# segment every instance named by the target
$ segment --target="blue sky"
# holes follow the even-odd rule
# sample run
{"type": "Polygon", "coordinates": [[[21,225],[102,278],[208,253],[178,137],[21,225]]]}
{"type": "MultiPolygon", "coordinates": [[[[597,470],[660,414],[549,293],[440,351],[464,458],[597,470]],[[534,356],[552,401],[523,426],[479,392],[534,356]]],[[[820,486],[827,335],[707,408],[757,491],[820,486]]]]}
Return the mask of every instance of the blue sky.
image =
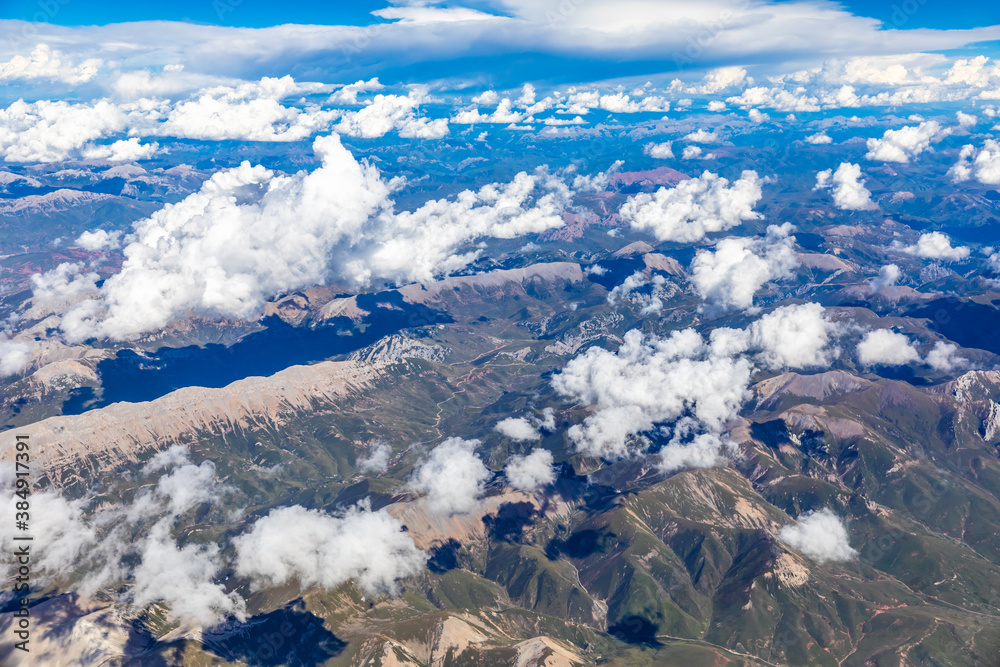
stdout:
{"type": "MultiPolygon", "coordinates": [[[[144,20],[184,21],[242,27],[263,27],[287,23],[307,23],[333,25],[364,25],[383,21],[371,15],[371,11],[390,6],[385,0],[353,0],[349,2],[248,0],[172,0],[168,2],[137,2],[133,0],[62,0],[58,10],[48,21],[60,25],[97,25],[144,20]]],[[[921,28],[960,29],[1000,23],[1000,3],[989,1],[961,2],[946,2],[942,0],[898,0],[875,2],[860,0],[848,0],[837,3],[854,14],[879,19],[887,26],[909,29],[921,28]]],[[[30,20],[40,9],[39,0],[4,0],[0,5],[0,17],[13,19],[30,20]]],[[[471,2],[466,4],[482,6],[483,2],[471,2]]],[[[467,3],[442,3],[455,6],[467,3]]]]}
{"type": "MultiPolygon", "coordinates": [[[[289,75],[300,81],[344,82],[377,76],[389,84],[427,83],[439,89],[515,88],[529,81],[541,86],[605,82],[630,86],[650,80],[662,85],[676,76],[697,77],[713,67],[743,66],[756,77],[774,76],[862,57],[924,56],[943,53],[956,57],[997,54],[1000,37],[1000,11],[983,3],[946,3],[941,0],[901,0],[876,4],[819,0],[463,0],[459,4],[436,4],[421,0],[362,0],[358,2],[275,2],[271,0],[177,0],[153,3],[118,0],[1,0],[0,61],[29,54],[37,43],[50,45],[70,60],[98,59],[109,69],[162,71],[164,67],[181,68],[189,78],[201,75],[204,83],[289,75]],[[128,23],[156,19],[171,23],[128,23]]],[[[34,97],[49,94],[46,90],[15,90],[10,95],[34,97]]]]}

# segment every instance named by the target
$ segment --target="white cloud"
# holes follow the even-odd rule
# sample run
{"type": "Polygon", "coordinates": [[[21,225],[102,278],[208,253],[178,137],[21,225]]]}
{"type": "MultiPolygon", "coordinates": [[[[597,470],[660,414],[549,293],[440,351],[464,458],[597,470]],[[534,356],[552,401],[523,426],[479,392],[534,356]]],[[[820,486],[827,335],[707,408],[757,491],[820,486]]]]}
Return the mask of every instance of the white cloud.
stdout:
{"type": "Polygon", "coordinates": [[[741,85],[746,81],[747,72],[744,68],[737,66],[730,66],[715,69],[710,71],[704,76],[700,85],[685,88],[678,79],[671,83],[671,89],[678,89],[690,93],[704,95],[709,95],[717,93],[723,90],[741,85]]]}
{"type": "Polygon", "coordinates": [[[694,143],[711,144],[719,143],[721,140],[714,131],[708,131],[704,129],[700,129],[695,132],[690,133],[682,138],[686,141],[694,143]]]}
{"type": "Polygon", "coordinates": [[[79,246],[87,250],[94,251],[109,249],[114,249],[120,247],[120,242],[121,232],[117,231],[109,232],[103,229],[99,229],[94,231],[85,231],[76,239],[75,243],[79,246]]]}
{"type": "Polygon", "coordinates": [[[805,138],[806,142],[814,145],[818,145],[831,144],[833,139],[824,132],[820,132],[809,136],[805,138]]]}
{"type": "Polygon", "coordinates": [[[494,429],[511,440],[520,441],[533,441],[541,439],[541,434],[537,428],[529,421],[525,418],[521,417],[511,417],[502,420],[495,425],[494,429]]]}
{"type": "Polygon", "coordinates": [[[138,138],[134,137],[126,140],[119,140],[107,145],[101,144],[91,144],[84,146],[80,153],[81,157],[88,160],[107,160],[117,162],[123,162],[148,159],[159,150],[159,145],[156,141],[148,144],[141,144],[138,138]]]}
{"type": "Polygon", "coordinates": [[[952,247],[950,239],[944,234],[937,231],[921,234],[916,244],[903,247],[895,246],[904,253],[923,258],[947,261],[960,261],[966,259],[971,253],[971,249],[966,246],[952,247]]]}
{"type": "Polygon", "coordinates": [[[376,76],[366,81],[364,80],[359,80],[354,83],[345,85],[340,88],[330,96],[329,101],[334,104],[358,104],[358,94],[368,92],[381,90],[385,87],[376,76]]]}
{"type": "Polygon", "coordinates": [[[221,86],[200,91],[194,98],[177,103],[166,112],[163,122],[156,121],[160,112],[150,114],[146,122],[136,127],[135,132],[146,135],[158,135],[207,140],[284,141],[299,141],[328,128],[338,112],[320,109],[316,104],[302,109],[282,105],[280,101],[292,95],[326,90],[329,86],[295,82],[289,75],[281,78],[264,77],[260,81],[243,83],[234,87],[221,86]]]}
{"type": "Polygon", "coordinates": [[[887,130],[881,139],[870,138],[867,142],[868,152],[865,157],[870,160],[906,163],[929,148],[931,144],[940,141],[951,133],[951,129],[943,128],[937,121],[927,121],[915,126],[907,126],[897,130],[887,130]]]}
{"type": "MultiPolygon", "coordinates": [[[[30,317],[39,318],[50,313],[62,312],[69,306],[83,299],[95,296],[98,291],[96,284],[100,276],[80,263],[64,263],[52,270],[31,276],[32,290],[32,308],[29,312],[30,317]]],[[[95,238],[100,232],[95,232],[95,238]]]]}
{"type": "Polygon", "coordinates": [[[754,294],[766,283],[773,280],[790,277],[793,270],[799,263],[793,248],[794,237],[789,235],[793,228],[788,222],[781,226],[769,225],[767,235],[762,238],[726,238],[716,244],[715,251],[699,250],[692,262],[690,280],[699,296],[705,300],[708,310],[744,310],[752,307],[754,294]]]}
{"type": "Polygon", "coordinates": [[[817,183],[815,189],[827,189],[832,187],[835,206],[843,210],[869,210],[876,207],[871,200],[871,192],[863,186],[865,182],[861,177],[860,165],[845,162],[840,164],[835,172],[830,169],[817,173],[817,183]]]}
{"type": "Polygon", "coordinates": [[[133,571],[132,603],[142,608],[161,601],[169,606],[172,617],[205,627],[215,624],[221,619],[237,613],[241,615],[245,604],[236,592],[226,593],[223,585],[214,581],[221,567],[219,546],[213,544],[203,545],[189,544],[179,548],[171,535],[169,521],[160,521],[154,525],[139,552],[139,563],[133,571]]]}
{"type": "Polygon", "coordinates": [[[100,101],[93,104],[72,104],[61,101],[41,101],[29,103],[19,100],[0,111],[0,153],[7,162],[52,162],[66,160],[78,155],[82,148],[93,141],[123,130],[127,124],[126,114],[118,107],[106,101],[100,101]]]}
{"type": "Polygon", "coordinates": [[[935,370],[941,372],[948,373],[967,368],[971,365],[968,360],[957,354],[958,347],[954,344],[938,340],[932,350],[928,352],[925,362],[935,370]]]}
{"type": "Polygon", "coordinates": [[[674,154],[672,150],[672,142],[664,142],[662,143],[651,143],[644,146],[643,152],[650,157],[658,159],[669,159],[674,158],[674,154]]]}
{"type": "Polygon", "coordinates": [[[99,59],[89,58],[77,64],[68,63],[60,51],[51,49],[47,44],[37,44],[29,56],[16,55],[6,62],[0,62],[0,81],[28,81],[41,80],[56,81],[72,85],[88,82],[96,76],[103,62],[99,59]]]}
{"type": "Polygon", "coordinates": [[[416,116],[416,110],[426,98],[421,92],[415,91],[406,96],[377,94],[362,110],[346,112],[334,128],[337,132],[351,136],[370,138],[380,137],[395,129],[402,138],[439,139],[449,134],[448,119],[432,119],[416,116]]]}
{"type": "Polygon", "coordinates": [[[256,587],[275,586],[295,582],[301,587],[320,586],[328,590],[334,589],[350,580],[355,580],[362,590],[370,594],[397,591],[398,580],[421,573],[427,556],[417,548],[399,521],[383,510],[373,512],[366,506],[352,507],[341,515],[333,515],[296,505],[273,510],[266,516],[257,520],[249,531],[233,540],[236,550],[234,569],[238,575],[250,578],[256,587]]]}
{"type": "Polygon", "coordinates": [[[758,87],[747,88],[740,95],[727,98],[727,103],[746,109],[757,107],[769,108],[784,112],[813,112],[821,110],[818,98],[805,94],[805,89],[800,87],[793,92],[778,88],[758,87]]]}
{"type": "Polygon", "coordinates": [[[598,107],[612,113],[664,112],[669,111],[670,104],[665,98],[658,96],[645,96],[638,100],[631,100],[629,95],[622,93],[611,95],[602,95],[599,100],[598,107]]]}
{"type": "Polygon", "coordinates": [[[692,242],[702,239],[707,233],[727,230],[746,220],[760,219],[760,215],[752,210],[761,197],[761,181],[756,172],[747,170],[732,184],[726,179],[707,171],[700,176],[683,181],[671,188],[662,187],[653,195],[642,193],[629,197],[619,210],[619,215],[635,229],[651,231],[659,241],[692,242]]]}
{"type": "Polygon", "coordinates": [[[718,433],[727,421],[736,416],[744,399],[751,371],[750,361],[719,353],[692,329],[684,329],[662,339],[647,338],[637,330],[628,332],[621,347],[614,353],[595,346],[571,360],[561,372],[553,377],[552,385],[559,394],[594,406],[594,411],[583,423],[572,426],[567,433],[578,449],[589,456],[611,458],[626,457],[635,447],[646,448],[642,443],[630,443],[632,436],[650,430],[657,424],[674,421],[689,413],[703,430],[718,433]]]}
{"type": "Polygon", "coordinates": [[[693,146],[687,146],[683,149],[682,154],[682,159],[687,160],[695,159],[701,157],[703,152],[701,147],[692,145],[693,146]]]}
{"type": "Polygon", "coordinates": [[[713,100],[709,102],[707,107],[710,112],[718,112],[725,111],[727,108],[724,102],[717,100],[713,100]]]}
{"type": "Polygon", "coordinates": [[[751,108],[748,112],[748,117],[750,121],[756,124],[759,124],[770,120],[770,116],[767,114],[762,112],[755,108],[751,108]]]}
{"type": "Polygon", "coordinates": [[[715,433],[704,433],[694,436],[689,443],[682,443],[676,437],[661,450],[659,467],[662,471],[667,473],[686,468],[708,468],[722,465],[735,456],[738,451],[736,445],[729,440],[715,433]]]}
{"type": "Polygon", "coordinates": [[[1000,144],[996,140],[988,139],[984,142],[983,148],[977,150],[973,145],[967,145],[962,148],[958,162],[949,170],[948,174],[954,182],[962,182],[975,178],[978,182],[988,185],[995,185],[1000,184],[1000,144]]]}
{"type": "Polygon", "coordinates": [[[881,267],[878,276],[870,281],[872,289],[878,291],[895,285],[901,276],[901,271],[897,264],[889,264],[881,267]]]}
{"type": "Polygon", "coordinates": [[[859,343],[857,349],[859,361],[865,365],[905,365],[920,359],[919,354],[905,335],[886,329],[878,329],[867,333],[859,343]]]}
{"type": "Polygon", "coordinates": [[[555,481],[556,476],[553,466],[553,454],[547,450],[541,449],[536,449],[526,456],[512,456],[508,461],[505,467],[504,473],[508,483],[512,488],[523,491],[532,491],[555,481]]]}
{"type": "Polygon", "coordinates": [[[961,111],[956,111],[956,118],[960,126],[964,129],[969,130],[973,129],[978,122],[978,118],[973,114],[968,114],[961,111]]]}
{"type": "Polygon", "coordinates": [[[980,55],[970,59],[959,59],[955,61],[950,69],[946,72],[944,82],[950,85],[972,86],[978,88],[985,88],[1000,80],[1000,65],[989,66],[989,57],[980,55]]]}
{"type": "Polygon", "coordinates": [[[488,106],[498,104],[500,100],[500,98],[497,92],[493,90],[488,90],[474,97],[471,100],[473,104],[488,106]]]}
{"type": "MultiPolygon", "coordinates": [[[[245,617],[245,603],[236,593],[226,594],[223,586],[215,581],[221,568],[218,545],[202,546],[190,543],[179,549],[170,533],[179,517],[203,503],[215,504],[227,490],[216,478],[214,465],[208,460],[196,465],[190,461],[187,448],[176,446],[156,455],[143,470],[144,476],[168,468],[153,485],[141,487],[131,503],[105,502],[88,514],[84,513],[88,499],[68,501],[50,490],[33,494],[35,542],[39,555],[35,563],[39,575],[57,577],[72,575],[73,588],[90,597],[114,582],[129,582],[133,584],[117,596],[121,602],[140,608],[159,602],[169,604],[171,616],[182,622],[210,625],[227,616],[245,617]]],[[[9,512],[15,511],[12,499],[9,512]]]]}
{"type": "Polygon", "coordinates": [[[748,329],[750,346],[761,350],[759,358],[764,366],[774,369],[785,368],[797,369],[828,366],[839,351],[830,345],[831,337],[839,328],[826,317],[824,307],[815,303],[778,307],[751,324],[748,329]]]}
{"type": "Polygon", "coordinates": [[[475,508],[492,474],[473,451],[481,442],[453,437],[446,440],[432,450],[428,458],[417,466],[412,473],[408,487],[418,493],[426,494],[426,505],[429,512],[445,515],[470,512],[475,508]]]}
{"type": "Polygon", "coordinates": [[[392,455],[392,448],[386,443],[375,443],[371,449],[368,456],[363,458],[359,458],[356,465],[357,469],[363,473],[374,474],[382,473],[386,471],[392,455]]]}
{"type": "Polygon", "coordinates": [[[82,302],[63,317],[62,329],[69,339],[78,340],[94,336],[122,339],[160,328],[190,312],[236,317],[251,317],[270,296],[325,282],[331,275],[362,286],[375,277],[405,282],[424,281],[464,266],[481,252],[471,248],[456,256],[457,248],[481,237],[511,238],[563,225],[561,214],[569,200],[569,190],[551,175],[521,173],[511,182],[460,193],[455,200],[430,201],[414,211],[396,213],[389,198],[393,185],[384,181],[373,166],[357,162],[334,135],[315,139],[314,149],[323,164],[316,171],[282,175],[248,163],[213,175],[199,191],[133,224],[132,235],[126,236],[122,269],[103,284],[99,298],[82,302]]]}
{"type": "Polygon", "coordinates": [[[778,534],[779,539],[787,545],[820,564],[830,561],[848,561],[857,557],[857,551],[850,546],[848,534],[844,522],[827,507],[817,511],[805,513],[799,517],[797,523],[781,528],[778,534]]]}
{"type": "Polygon", "coordinates": [[[493,123],[510,124],[516,124],[526,117],[525,113],[513,110],[513,102],[508,98],[502,98],[495,109],[491,114],[481,114],[478,108],[474,108],[461,111],[455,114],[451,119],[451,123],[460,124],[493,123]]]}
{"type": "Polygon", "coordinates": [[[29,345],[23,342],[11,340],[0,334],[0,377],[6,377],[20,372],[27,367],[31,360],[31,349],[29,345]]]}

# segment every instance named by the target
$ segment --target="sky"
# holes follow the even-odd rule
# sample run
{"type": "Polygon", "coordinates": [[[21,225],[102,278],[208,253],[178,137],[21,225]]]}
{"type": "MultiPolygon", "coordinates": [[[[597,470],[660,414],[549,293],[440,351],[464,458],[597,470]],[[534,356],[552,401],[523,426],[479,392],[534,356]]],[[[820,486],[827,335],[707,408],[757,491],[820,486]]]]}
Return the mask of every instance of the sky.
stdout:
{"type": "Polygon", "coordinates": [[[390,83],[513,88],[527,81],[549,85],[646,78],[731,65],[757,68],[760,73],[774,75],[850,58],[921,53],[996,54],[1000,31],[999,11],[984,3],[945,3],[934,0],[902,0],[898,3],[837,3],[820,0],[625,0],[474,0],[445,4],[416,0],[340,3],[275,3],[262,0],[179,0],[167,3],[73,0],[6,0],[0,22],[0,59],[26,55],[40,42],[78,59],[93,58],[122,69],[184,67],[187,73],[241,80],[289,75],[299,80],[344,81],[377,76],[390,83]]]}
{"type": "MultiPolygon", "coordinates": [[[[130,0],[57,0],[58,10],[50,13],[39,0],[6,0],[0,4],[0,17],[30,21],[40,11],[46,15],[46,22],[69,26],[92,25],[152,20],[182,21],[217,25],[258,28],[288,23],[338,25],[364,25],[385,21],[373,16],[371,12],[391,5],[384,0],[354,0],[350,2],[328,2],[319,0],[275,2],[267,0],[174,0],[170,2],[141,3],[130,0]]],[[[907,0],[874,2],[862,0],[849,0],[837,3],[853,14],[875,18],[883,22],[887,27],[957,29],[1000,23],[1000,8],[995,2],[944,2],[940,0],[907,0]]]]}

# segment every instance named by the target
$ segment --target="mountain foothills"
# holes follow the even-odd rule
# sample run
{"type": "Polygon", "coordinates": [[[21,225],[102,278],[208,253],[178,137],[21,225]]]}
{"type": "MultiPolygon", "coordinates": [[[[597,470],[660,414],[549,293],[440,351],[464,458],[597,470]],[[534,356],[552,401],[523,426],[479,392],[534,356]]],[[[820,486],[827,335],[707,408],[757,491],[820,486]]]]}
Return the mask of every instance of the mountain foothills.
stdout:
{"type": "MultiPolygon", "coordinates": [[[[387,90],[376,78],[338,87],[273,78],[240,82],[185,74],[182,66],[131,78],[99,101],[16,101],[0,111],[0,446],[4,553],[14,553],[18,441],[30,452],[31,658],[38,665],[360,665],[569,667],[575,665],[1000,665],[1000,154],[996,121],[1000,71],[987,57],[948,61],[920,55],[900,62],[872,59],[756,80],[732,66],[660,84],[539,90],[387,90]]],[[[45,47],[0,67],[0,79],[33,71],[69,86],[97,85],[100,68],[45,47]]],[[[18,595],[0,596],[0,660],[17,666],[18,595]]]]}

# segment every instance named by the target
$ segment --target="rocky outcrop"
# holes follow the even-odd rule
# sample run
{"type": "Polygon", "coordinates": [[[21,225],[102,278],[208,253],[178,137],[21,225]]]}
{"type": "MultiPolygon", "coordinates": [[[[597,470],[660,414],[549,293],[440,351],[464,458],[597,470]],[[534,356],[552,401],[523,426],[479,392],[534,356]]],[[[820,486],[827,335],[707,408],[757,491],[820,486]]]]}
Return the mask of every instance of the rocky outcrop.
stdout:
{"type": "Polygon", "coordinates": [[[306,366],[293,366],[269,377],[249,377],[222,388],[185,387],[150,402],[117,403],[79,415],[53,417],[0,434],[0,460],[12,460],[15,435],[28,435],[32,444],[32,466],[37,480],[43,473],[60,480],[64,471],[97,472],[109,470],[124,462],[137,462],[142,454],[164,449],[175,444],[189,444],[203,437],[224,436],[238,430],[264,426],[280,426],[287,415],[313,408],[318,403],[335,404],[371,384],[408,353],[421,354],[421,345],[396,342],[394,355],[376,355],[370,360],[357,359],[340,362],[323,362],[306,366]]]}

